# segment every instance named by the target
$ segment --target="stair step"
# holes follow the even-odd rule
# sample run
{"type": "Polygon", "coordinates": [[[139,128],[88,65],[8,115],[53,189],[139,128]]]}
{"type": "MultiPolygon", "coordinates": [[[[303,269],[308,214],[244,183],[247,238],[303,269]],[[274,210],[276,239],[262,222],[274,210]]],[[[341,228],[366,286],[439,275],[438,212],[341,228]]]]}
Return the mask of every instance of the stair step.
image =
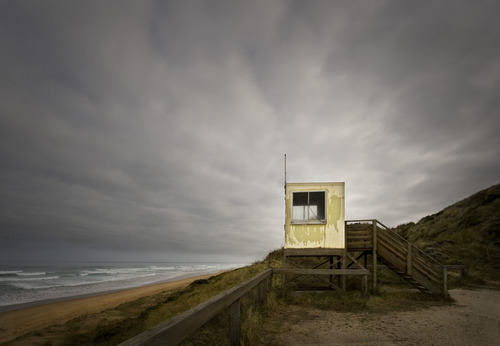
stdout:
{"type": "MultiPolygon", "coordinates": [[[[380,259],[386,266],[413,286],[422,292],[428,294],[435,294],[430,289],[425,286],[411,275],[408,275],[407,271],[401,269],[401,267],[394,264],[388,259],[384,258],[381,254],[380,259]]],[[[394,255],[393,251],[391,251],[390,247],[385,247],[388,254],[394,255]]],[[[379,240],[383,243],[383,238],[379,240]]],[[[406,251],[406,248],[403,250],[406,251]]]]}

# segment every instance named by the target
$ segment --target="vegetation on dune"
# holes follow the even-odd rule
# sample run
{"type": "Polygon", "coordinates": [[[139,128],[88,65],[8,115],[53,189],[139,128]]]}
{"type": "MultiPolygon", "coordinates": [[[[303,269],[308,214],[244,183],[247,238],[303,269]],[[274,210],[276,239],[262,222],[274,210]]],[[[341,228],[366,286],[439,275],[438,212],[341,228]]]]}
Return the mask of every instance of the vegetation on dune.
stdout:
{"type": "MultiPolygon", "coordinates": [[[[268,268],[281,266],[281,257],[278,250],[270,253],[265,260],[257,262],[252,265],[215,275],[207,279],[194,281],[188,287],[141,298],[98,313],[84,315],[60,325],[55,325],[20,337],[6,344],[11,345],[24,345],[28,344],[47,345],[116,345],[181,313],[186,311],[207,300],[247,280],[268,268]]],[[[256,307],[251,306],[252,301],[249,296],[248,302],[244,301],[248,308],[243,309],[244,313],[242,331],[243,338],[249,340],[255,329],[249,321],[257,321],[260,317],[256,307]]],[[[194,344],[225,344],[226,333],[216,333],[214,328],[202,329],[196,335],[198,341],[194,344]],[[198,343],[200,339],[208,342],[198,343]]],[[[219,324],[227,329],[227,321],[224,321],[224,313],[211,324],[219,324]]],[[[272,295],[268,295],[266,306],[272,306],[272,295]]]]}
{"type": "Polygon", "coordinates": [[[477,279],[496,280],[500,277],[500,183],[456,203],[435,214],[424,217],[417,223],[408,223],[397,226],[394,230],[442,263],[447,264],[466,264],[469,269],[469,276],[477,279]]]}

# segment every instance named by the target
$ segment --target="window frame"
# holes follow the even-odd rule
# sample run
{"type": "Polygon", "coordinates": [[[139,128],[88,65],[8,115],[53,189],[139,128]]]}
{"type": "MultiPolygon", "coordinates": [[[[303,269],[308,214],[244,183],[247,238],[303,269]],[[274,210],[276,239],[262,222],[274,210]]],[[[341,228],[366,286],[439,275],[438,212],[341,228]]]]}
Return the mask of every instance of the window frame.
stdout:
{"type": "Polygon", "coordinates": [[[291,224],[327,224],[327,190],[321,189],[322,190],[317,190],[295,191],[291,191],[291,215],[290,220],[291,224]],[[310,219],[309,216],[310,198],[310,194],[316,192],[324,192],[324,199],[323,203],[324,209],[324,219],[310,219]],[[308,214],[307,219],[294,219],[294,193],[307,193],[307,198],[308,202],[307,206],[308,214]]]}

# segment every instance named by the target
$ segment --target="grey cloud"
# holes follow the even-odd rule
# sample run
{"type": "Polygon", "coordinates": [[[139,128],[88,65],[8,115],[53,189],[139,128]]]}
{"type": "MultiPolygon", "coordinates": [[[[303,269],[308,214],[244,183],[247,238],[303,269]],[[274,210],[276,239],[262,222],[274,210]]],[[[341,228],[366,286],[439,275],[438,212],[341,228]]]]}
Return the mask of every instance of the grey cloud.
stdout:
{"type": "Polygon", "coordinates": [[[476,191],[498,182],[499,163],[498,70],[499,52],[494,40],[500,29],[495,16],[499,6],[494,2],[434,2],[402,3],[394,1],[354,2],[192,2],[187,1],[106,3],[79,2],[1,3],[0,38],[5,54],[1,54],[0,111],[0,225],[2,258],[77,258],[171,260],[233,258],[255,259],[283,243],[283,152],[288,154],[288,181],[346,181],[346,212],[348,218],[377,218],[389,225],[414,221],[476,191]]]}

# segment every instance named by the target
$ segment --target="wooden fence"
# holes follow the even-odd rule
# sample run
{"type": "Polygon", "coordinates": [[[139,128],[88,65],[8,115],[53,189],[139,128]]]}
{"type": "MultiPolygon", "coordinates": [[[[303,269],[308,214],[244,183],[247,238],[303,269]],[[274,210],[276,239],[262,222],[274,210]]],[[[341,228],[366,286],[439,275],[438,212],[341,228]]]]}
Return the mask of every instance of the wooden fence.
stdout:
{"type": "Polygon", "coordinates": [[[238,345],[240,337],[240,299],[258,285],[258,293],[257,298],[261,304],[264,298],[265,287],[270,285],[273,269],[267,269],[261,273],[242,283],[171,319],[124,342],[120,344],[121,346],[156,345],[175,345],[190,334],[227,308],[230,307],[231,311],[231,324],[230,339],[232,345],[238,345]]]}

